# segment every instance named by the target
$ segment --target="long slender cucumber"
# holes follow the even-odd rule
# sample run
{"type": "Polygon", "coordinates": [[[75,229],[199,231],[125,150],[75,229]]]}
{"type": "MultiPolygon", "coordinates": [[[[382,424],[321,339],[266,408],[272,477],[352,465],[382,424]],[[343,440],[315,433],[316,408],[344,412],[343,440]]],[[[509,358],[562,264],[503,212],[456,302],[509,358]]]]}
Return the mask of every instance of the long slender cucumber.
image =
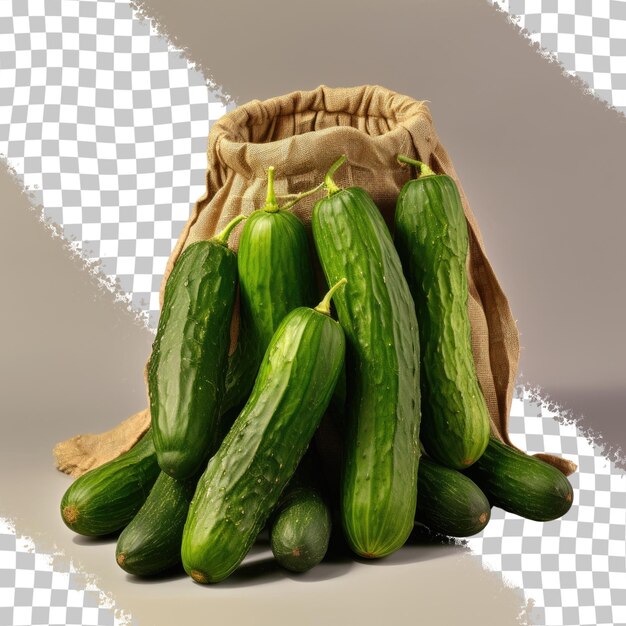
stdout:
{"type": "Polygon", "coordinates": [[[317,202],[312,215],[313,234],[319,258],[327,280],[331,284],[345,275],[349,284],[334,299],[338,318],[346,334],[346,422],[341,504],[342,524],[352,551],[367,558],[378,558],[392,553],[404,544],[413,527],[416,503],[419,450],[420,404],[419,371],[419,336],[414,304],[388,229],[375,203],[366,191],[359,187],[340,189],[331,178],[334,172],[345,161],[344,156],[333,164],[325,179],[328,196],[317,202]]]}
{"type": "Polygon", "coordinates": [[[163,306],[149,364],[148,381],[152,427],[158,461],[162,470],[177,479],[184,480],[198,473],[206,462],[209,452],[216,446],[219,429],[220,407],[224,393],[232,313],[236,294],[237,262],[235,253],[228,248],[228,237],[235,225],[245,218],[241,215],[229,223],[224,231],[210,240],[192,243],[179,257],[168,279],[165,289],[163,306]]]}
{"type": "Polygon", "coordinates": [[[490,415],[477,377],[472,348],[471,331],[468,308],[468,285],[466,265],[468,250],[468,234],[466,220],[457,186],[450,176],[436,174],[421,162],[400,155],[399,160],[416,166],[420,172],[419,178],[406,182],[397,199],[395,218],[395,241],[414,300],[420,324],[422,417],[421,439],[428,454],[441,463],[455,469],[464,469],[479,459],[486,448],[490,432],[490,415]]]}

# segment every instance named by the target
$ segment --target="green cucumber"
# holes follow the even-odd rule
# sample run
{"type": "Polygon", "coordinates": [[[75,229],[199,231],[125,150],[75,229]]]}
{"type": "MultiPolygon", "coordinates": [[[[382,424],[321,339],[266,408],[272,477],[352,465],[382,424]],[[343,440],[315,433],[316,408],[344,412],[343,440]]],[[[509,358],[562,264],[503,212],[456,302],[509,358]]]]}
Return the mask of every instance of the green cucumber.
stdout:
{"type": "Polygon", "coordinates": [[[414,300],[420,325],[422,421],[420,437],[428,454],[441,463],[454,469],[464,469],[479,459],[486,448],[490,432],[490,416],[475,370],[468,310],[468,288],[466,268],[468,249],[468,235],[466,221],[459,193],[453,178],[436,174],[421,162],[400,156],[399,161],[414,164],[420,171],[420,177],[405,184],[398,196],[395,215],[395,241],[414,300]]]}
{"type": "Polygon", "coordinates": [[[331,285],[344,274],[348,281],[346,288],[333,299],[339,320],[346,334],[346,424],[341,503],[342,524],[351,549],[363,557],[376,558],[390,554],[402,546],[412,531],[416,505],[420,416],[419,361],[419,336],[414,304],[388,229],[375,203],[366,191],[358,186],[340,190],[331,177],[345,160],[343,156],[330,169],[325,179],[328,196],[315,204],[312,217],[313,235],[319,258],[327,280],[331,285]]]}
{"type": "Polygon", "coordinates": [[[242,405],[247,400],[264,353],[277,327],[287,313],[300,306],[314,306],[317,298],[306,229],[301,220],[287,209],[309,192],[304,192],[283,207],[279,207],[274,190],[274,167],[269,167],[267,194],[265,206],[249,215],[240,236],[237,260],[238,265],[240,300],[240,322],[237,348],[230,359],[226,382],[226,391],[222,407],[223,411],[242,405]]]}
{"type": "Polygon", "coordinates": [[[116,560],[119,566],[128,573],[139,576],[149,576],[158,574],[180,563],[180,554],[183,530],[188,510],[196,485],[196,480],[178,481],[165,473],[161,472],[141,509],[119,536],[116,547],[116,560]]]}
{"type": "Polygon", "coordinates": [[[285,316],[273,337],[264,356],[250,397],[198,483],[184,529],[181,554],[184,568],[193,579],[202,583],[217,582],[229,576],[241,562],[274,509],[282,492],[303,456],[329,402],[339,375],[344,357],[345,341],[341,326],[330,317],[330,297],[337,284],[316,309],[300,307],[285,316]]]}
{"type": "MultiPolygon", "coordinates": [[[[146,500],[137,513],[119,536],[116,549],[116,559],[121,568],[131,574],[139,576],[150,576],[158,574],[180,563],[180,555],[183,529],[197,482],[197,477],[183,481],[179,481],[161,471],[146,500]]],[[[232,409],[220,417],[218,438],[221,443],[237,415],[232,409]]],[[[157,465],[156,454],[153,448],[152,457],[157,465]]]]}
{"type": "MultiPolygon", "coordinates": [[[[116,559],[121,568],[129,573],[139,576],[150,576],[158,574],[181,562],[181,548],[183,529],[197,482],[198,476],[180,482],[164,472],[161,472],[141,509],[119,536],[116,549],[116,559]]],[[[223,440],[237,416],[233,409],[220,416],[219,433],[219,442],[223,440]]]]}
{"type": "Polygon", "coordinates": [[[234,352],[229,356],[226,376],[225,381],[225,388],[222,406],[222,411],[239,410],[244,405],[250,394],[258,368],[258,364],[255,358],[255,348],[251,343],[245,342],[239,343],[239,339],[234,352]]]}
{"type": "Polygon", "coordinates": [[[460,472],[441,465],[422,455],[418,475],[418,489],[416,515],[416,521],[426,526],[433,532],[456,537],[467,537],[482,531],[489,521],[491,512],[490,503],[484,494],[474,482],[460,472]]]}
{"type": "Polygon", "coordinates": [[[487,448],[479,460],[464,472],[483,490],[492,505],[525,518],[537,521],[550,521],[563,516],[573,504],[573,488],[567,478],[555,467],[539,459],[523,453],[499,441],[491,436],[487,448]]]}
{"type": "Polygon", "coordinates": [[[276,561],[286,569],[295,572],[305,572],[321,562],[327,552],[331,530],[331,515],[328,505],[317,490],[310,485],[300,483],[290,484],[283,494],[273,518],[270,532],[271,548],[276,561]]]}
{"type": "Polygon", "coordinates": [[[74,481],[66,491],[60,505],[62,519],[69,528],[79,534],[87,536],[103,536],[117,531],[123,528],[131,521],[146,499],[159,473],[151,431],[149,429],[139,442],[131,449],[115,459],[87,472],[74,481]]]}
{"type": "Polygon", "coordinates": [[[189,478],[200,471],[210,451],[216,447],[219,425],[220,405],[223,399],[230,335],[231,317],[236,294],[237,262],[235,253],[228,248],[227,240],[231,230],[245,217],[239,216],[229,223],[224,231],[211,240],[195,242],[185,249],[176,262],[165,286],[164,301],[149,363],[148,384],[153,435],[159,465],[163,471],[180,480],[189,478]]]}

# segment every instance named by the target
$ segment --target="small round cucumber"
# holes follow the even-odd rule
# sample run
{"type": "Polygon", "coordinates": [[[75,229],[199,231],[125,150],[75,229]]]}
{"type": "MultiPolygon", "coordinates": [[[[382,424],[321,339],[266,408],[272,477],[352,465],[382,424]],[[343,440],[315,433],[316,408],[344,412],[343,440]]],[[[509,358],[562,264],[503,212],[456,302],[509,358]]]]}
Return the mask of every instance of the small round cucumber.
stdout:
{"type": "Polygon", "coordinates": [[[270,533],[272,551],[279,564],[288,570],[295,572],[305,572],[321,562],[327,552],[331,530],[331,518],[328,506],[318,491],[307,485],[297,485],[292,488],[288,487],[280,502],[274,517],[270,533]]]}

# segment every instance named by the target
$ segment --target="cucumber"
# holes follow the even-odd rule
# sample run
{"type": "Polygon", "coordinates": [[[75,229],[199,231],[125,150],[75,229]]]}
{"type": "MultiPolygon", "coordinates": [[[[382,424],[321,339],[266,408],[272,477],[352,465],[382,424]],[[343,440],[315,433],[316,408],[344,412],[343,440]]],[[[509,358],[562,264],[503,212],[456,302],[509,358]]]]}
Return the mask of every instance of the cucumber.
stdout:
{"type": "Polygon", "coordinates": [[[200,479],[192,501],[183,534],[182,559],[185,570],[196,582],[211,583],[221,581],[233,572],[245,556],[276,505],[282,491],[292,476],[308,445],[331,398],[344,359],[345,341],[341,326],[329,316],[331,295],[338,284],[328,294],[316,309],[299,307],[287,315],[277,329],[264,356],[250,398],[200,479]]]}
{"type": "Polygon", "coordinates": [[[159,474],[159,468],[150,429],[135,446],[117,458],[89,471],[74,481],[66,491],[62,499],[60,508],[63,521],[70,529],[79,534],[87,536],[104,536],[122,529],[131,521],[146,499],[159,474]]]}
{"type": "Polygon", "coordinates": [[[189,478],[201,470],[210,450],[216,446],[221,402],[223,397],[230,336],[231,317],[236,294],[237,262],[235,253],[227,247],[228,237],[235,225],[245,218],[241,215],[229,223],[224,231],[211,240],[195,242],[185,249],[177,261],[166,283],[163,306],[149,364],[148,375],[151,420],[154,440],[159,465],[163,471],[180,480],[189,478]]]}
{"type": "Polygon", "coordinates": [[[464,469],[476,461],[486,448],[490,431],[490,416],[475,370],[468,310],[468,288],[466,268],[468,249],[468,237],[466,221],[458,190],[452,178],[445,175],[437,175],[421,162],[400,156],[399,161],[414,164],[420,171],[420,178],[405,183],[398,197],[395,215],[395,242],[414,300],[420,325],[422,421],[420,437],[427,453],[442,464],[457,469],[464,469]]]}
{"type": "MultiPolygon", "coordinates": [[[[181,562],[181,548],[183,529],[198,479],[198,476],[180,482],[164,472],[161,472],[141,509],[119,536],[116,548],[116,559],[119,566],[130,574],[141,576],[152,576],[163,572],[181,562]]],[[[220,416],[219,429],[219,442],[223,440],[237,416],[233,409],[220,416]]]]}
{"type": "MultiPolygon", "coordinates": [[[[123,531],[118,539],[116,550],[116,559],[119,566],[127,572],[139,576],[150,576],[158,574],[181,562],[181,547],[183,530],[191,501],[198,481],[198,476],[181,482],[161,471],[148,497],[137,514],[123,531]]],[[[232,409],[220,416],[218,440],[222,441],[238,415],[232,409]]]]}
{"type": "Polygon", "coordinates": [[[433,532],[456,537],[467,537],[482,531],[489,521],[491,512],[490,503],[484,494],[474,482],[460,472],[441,465],[422,455],[418,476],[418,489],[416,515],[416,521],[426,526],[433,532]]]}
{"type": "Polygon", "coordinates": [[[225,387],[222,408],[223,411],[240,410],[245,403],[250,394],[258,368],[258,363],[256,362],[254,346],[248,342],[239,343],[239,339],[234,352],[229,356],[225,382],[225,387]]]}
{"type": "Polygon", "coordinates": [[[341,190],[332,179],[332,175],[345,160],[342,156],[330,169],[325,179],[328,196],[315,204],[312,217],[314,241],[326,279],[331,284],[345,274],[348,286],[334,298],[338,318],[346,334],[346,424],[341,503],[342,524],[351,550],[364,557],[377,558],[392,553],[404,544],[413,527],[416,503],[419,455],[420,398],[419,379],[419,336],[414,304],[388,229],[376,205],[364,189],[353,187],[341,190]]]}
{"type": "Polygon", "coordinates": [[[241,232],[237,257],[238,265],[240,300],[240,323],[238,345],[230,360],[226,381],[226,391],[222,407],[223,411],[243,404],[247,400],[264,353],[277,327],[287,313],[300,306],[315,306],[317,297],[305,226],[298,217],[287,209],[309,192],[300,194],[281,209],[277,202],[274,189],[274,167],[268,169],[268,183],[265,207],[250,214],[241,232]]]}
{"type": "Polygon", "coordinates": [[[179,481],[161,471],[148,497],[136,515],[119,536],[116,547],[116,560],[119,566],[128,573],[139,576],[149,576],[158,574],[180,563],[180,554],[183,530],[188,510],[196,485],[196,480],[179,481]]]}
{"type": "Polygon", "coordinates": [[[525,454],[499,441],[491,436],[488,445],[483,455],[474,465],[464,472],[468,476],[481,488],[492,505],[525,518],[537,521],[548,521],[556,519],[567,513],[573,502],[573,488],[567,478],[555,467],[537,458],[525,454]]]}
{"type": "Polygon", "coordinates": [[[271,547],[274,557],[281,566],[293,572],[305,572],[321,562],[327,552],[331,530],[331,515],[328,505],[317,490],[310,485],[299,482],[288,486],[282,496],[273,518],[270,533],[271,547]]]}

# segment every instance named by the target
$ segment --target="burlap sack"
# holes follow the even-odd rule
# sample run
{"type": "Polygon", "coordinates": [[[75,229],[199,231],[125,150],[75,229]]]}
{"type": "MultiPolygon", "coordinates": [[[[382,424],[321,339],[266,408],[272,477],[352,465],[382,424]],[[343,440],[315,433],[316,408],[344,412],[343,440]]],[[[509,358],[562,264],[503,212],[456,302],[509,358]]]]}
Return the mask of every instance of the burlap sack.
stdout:
{"type": "MultiPolygon", "coordinates": [[[[454,178],[459,186],[469,229],[470,246],[468,259],[469,309],[472,331],[472,344],[478,376],[492,418],[492,432],[511,446],[507,426],[519,357],[519,336],[508,302],[486,256],[480,231],[446,151],[438,140],[427,104],[376,85],[351,88],[331,88],[323,86],[311,91],[300,91],[263,101],[252,101],[223,116],[211,129],[208,142],[208,164],[205,193],[198,201],[169,259],[161,288],[161,301],[167,278],[182,250],[192,242],[210,238],[239,213],[249,214],[264,203],[268,166],[276,167],[275,189],[279,196],[297,193],[311,188],[321,182],[329,166],[343,153],[349,158],[334,178],[342,186],[361,185],[371,194],[391,228],[396,199],[403,184],[416,174],[411,168],[397,164],[396,155],[402,154],[422,160],[438,173],[445,173],[454,178]]],[[[55,452],[58,469],[76,476],[117,456],[132,447],[149,426],[149,410],[145,409],[129,418],[112,430],[98,435],[80,435],[57,445],[55,452]]],[[[293,210],[308,225],[312,208],[319,195],[304,198],[293,210]]],[[[576,468],[568,461],[549,455],[541,456],[568,475],[576,468]]],[[[230,246],[237,250],[240,226],[230,239],[230,246]]]]}

